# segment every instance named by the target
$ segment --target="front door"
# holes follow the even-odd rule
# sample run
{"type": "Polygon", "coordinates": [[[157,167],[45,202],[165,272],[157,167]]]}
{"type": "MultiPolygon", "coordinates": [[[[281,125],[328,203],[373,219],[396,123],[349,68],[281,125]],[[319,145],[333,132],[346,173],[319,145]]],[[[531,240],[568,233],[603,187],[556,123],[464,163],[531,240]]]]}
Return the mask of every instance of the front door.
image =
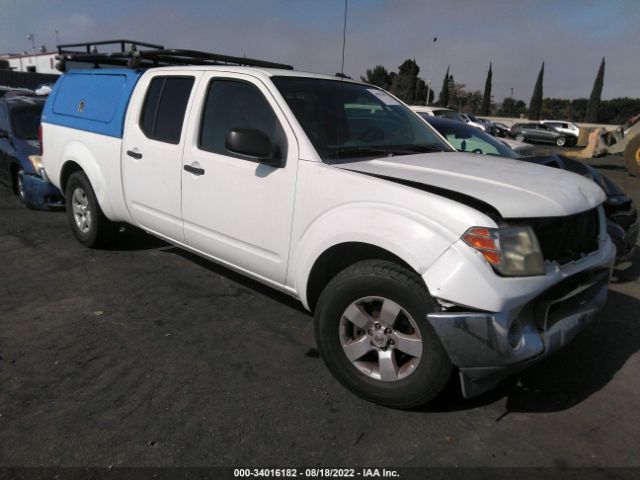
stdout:
{"type": "Polygon", "coordinates": [[[198,89],[197,98],[201,99],[190,118],[189,135],[185,146],[182,193],[182,212],[186,243],[193,248],[227,264],[277,284],[284,284],[288,257],[297,165],[298,149],[295,136],[279,106],[265,85],[251,75],[211,72],[203,76],[198,89]],[[232,130],[245,129],[258,130],[266,135],[283,160],[283,167],[270,166],[251,157],[231,152],[226,148],[228,133],[232,130]]]}
{"type": "Polygon", "coordinates": [[[184,137],[185,115],[189,113],[190,102],[199,72],[195,72],[188,75],[168,75],[164,74],[142,77],[129,104],[140,106],[130,110],[127,115],[127,127],[123,141],[122,162],[124,192],[129,210],[138,225],[145,229],[162,235],[178,242],[184,242],[181,214],[181,205],[182,157],[184,146],[184,137]]]}

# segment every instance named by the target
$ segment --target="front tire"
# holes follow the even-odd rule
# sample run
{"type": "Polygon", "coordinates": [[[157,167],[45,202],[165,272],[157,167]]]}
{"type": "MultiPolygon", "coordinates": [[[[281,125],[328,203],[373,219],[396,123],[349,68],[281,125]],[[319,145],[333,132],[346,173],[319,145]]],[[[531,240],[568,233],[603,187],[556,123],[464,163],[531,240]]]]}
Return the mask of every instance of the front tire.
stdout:
{"type": "Polygon", "coordinates": [[[70,176],[65,189],[67,219],[74,236],[87,247],[94,248],[105,246],[113,240],[117,226],[104,215],[99,205],[94,191],[85,173],[79,170],[70,176]]]}
{"type": "Polygon", "coordinates": [[[15,191],[21,203],[26,204],[26,196],[22,179],[22,175],[25,171],[21,168],[16,171],[14,180],[15,184],[15,191]]]}
{"type": "Polygon", "coordinates": [[[520,133],[518,133],[517,135],[516,133],[515,140],[516,140],[520,142],[524,142],[525,138],[524,134],[520,133]]]}
{"type": "Polygon", "coordinates": [[[562,147],[564,146],[566,142],[566,138],[563,136],[556,138],[556,142],[555,142],[558,147],[562,147]]]}
{"type": "Polygon", "coordinates": [[[442,391],[450,376],[452,365],[436,333],[427,320],[427,314],[436,311],[436,305],[419,276],[407,269],[391,262],[376,260],[367,260],[352,265],[332,279],[322,293],[317,305],[315,317],[315,334],[320,353],[330,371],[344,386],[365,399],[390,407],[403,409],[417,407],[430,401],[442,391]]]}

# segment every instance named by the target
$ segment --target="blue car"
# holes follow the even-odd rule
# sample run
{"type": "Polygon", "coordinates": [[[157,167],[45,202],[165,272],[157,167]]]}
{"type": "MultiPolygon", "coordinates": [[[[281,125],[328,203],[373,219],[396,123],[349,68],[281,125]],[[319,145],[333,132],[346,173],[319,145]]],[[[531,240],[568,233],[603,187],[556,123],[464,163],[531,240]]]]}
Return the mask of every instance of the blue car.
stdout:
{"type": "Polygon", "coordinates": [[[44,106],[45,100],[37,97],[17,97],[0,98],[0,181],[12,188],[14,192],[27,207],[37,209],[56,209],[64,207],[64,200],[59,190],[49,182],[40,163],[40,142],[38,135],[41,113],[44,106]]]}

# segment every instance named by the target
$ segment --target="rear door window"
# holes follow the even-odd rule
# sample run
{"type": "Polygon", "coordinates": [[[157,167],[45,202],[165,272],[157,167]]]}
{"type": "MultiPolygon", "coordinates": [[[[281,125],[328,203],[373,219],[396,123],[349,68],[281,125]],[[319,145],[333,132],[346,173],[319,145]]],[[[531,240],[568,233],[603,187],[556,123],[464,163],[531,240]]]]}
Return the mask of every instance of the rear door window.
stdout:
{"type": "Polygon", "coordinates": [[[151,82],[148,88],[139,122],[140,127],[147,137],[162,142],[174,144],[179,144],[185,114],[188,102],[194,82],[194,77],[170,77],[155,77],[151,82]]]}

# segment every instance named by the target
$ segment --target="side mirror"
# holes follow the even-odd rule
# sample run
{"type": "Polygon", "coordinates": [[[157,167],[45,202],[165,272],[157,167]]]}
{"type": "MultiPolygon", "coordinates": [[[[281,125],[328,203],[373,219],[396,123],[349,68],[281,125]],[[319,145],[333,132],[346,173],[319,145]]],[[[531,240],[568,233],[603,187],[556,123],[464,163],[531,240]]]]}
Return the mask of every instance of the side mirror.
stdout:
{"type": "Polygon", "coordinates": [[[282,167],[281,154],[278,147],[272,143],[268,136],[262,131],[255,129],[233,129],[228,132],[226,139],[226,147],[228,151],[248,157],[265,164],[276,167],[282,167]]]}

